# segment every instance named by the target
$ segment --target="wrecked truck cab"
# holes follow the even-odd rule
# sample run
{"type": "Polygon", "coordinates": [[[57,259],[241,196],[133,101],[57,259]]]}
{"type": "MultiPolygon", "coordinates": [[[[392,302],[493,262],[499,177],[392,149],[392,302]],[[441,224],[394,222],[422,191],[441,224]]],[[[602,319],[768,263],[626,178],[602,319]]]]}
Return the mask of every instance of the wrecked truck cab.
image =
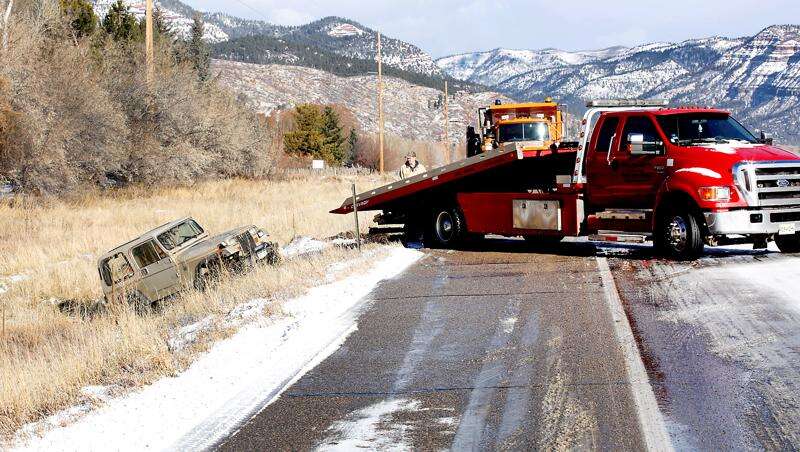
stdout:
{"type": "Polygon", "coordinates": [[[204,289],[224,271],[240,273],[252,268],[257,262],[266,262],[273,265],[282,261],[278,245],[268,241],[268,233],[255,226],[242,226],[211,237],[193,218],[184,218],[160,226],[110,251],[98,260],[98,270],[106,301],[123,300],[138,305],[147,305],[172,296],[186,288],[204,289]]]}

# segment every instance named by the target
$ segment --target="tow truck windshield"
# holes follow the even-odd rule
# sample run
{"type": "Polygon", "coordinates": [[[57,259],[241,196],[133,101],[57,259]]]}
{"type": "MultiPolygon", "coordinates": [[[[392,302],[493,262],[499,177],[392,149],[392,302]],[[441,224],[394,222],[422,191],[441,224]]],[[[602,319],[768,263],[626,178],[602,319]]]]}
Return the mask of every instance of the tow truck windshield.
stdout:
{"type": "Polygon", "coordinates": [[[743,126],[727,114],[694,113],[692,114],[684,114],[659,116],[658,121],[665,134],[672,143],[683,146],[706,143],[724,143],[735,142],[756,143],[757,139],[743,126]]]}
{"type": "Polygon", "coordinates": [[[532,123],[502,124],[499,127],[499,142],[539,141],[544,141],[549,140],[549,129],[546,123],[542,122],[536,122],[532,123]]]}

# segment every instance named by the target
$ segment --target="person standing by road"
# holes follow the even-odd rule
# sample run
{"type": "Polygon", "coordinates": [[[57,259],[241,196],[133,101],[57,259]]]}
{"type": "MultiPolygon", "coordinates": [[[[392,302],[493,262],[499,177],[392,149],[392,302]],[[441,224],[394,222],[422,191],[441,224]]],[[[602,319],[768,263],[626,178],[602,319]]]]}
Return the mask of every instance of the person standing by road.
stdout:
{"type": "Polygon", "coordinates": [[[427,170],[425,166],[417,160],[416,152],[409,152],[406,156],[406,160],[399,170],[399,174],[402,179],[408,178],[426,172],[427,170]]]}

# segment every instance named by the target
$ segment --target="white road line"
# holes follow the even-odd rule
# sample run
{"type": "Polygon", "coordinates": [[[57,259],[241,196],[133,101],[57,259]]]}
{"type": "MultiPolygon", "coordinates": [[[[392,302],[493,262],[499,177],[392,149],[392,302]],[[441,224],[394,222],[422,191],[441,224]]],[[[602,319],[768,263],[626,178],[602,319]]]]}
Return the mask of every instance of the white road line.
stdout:
{"type": "Polygon", "coordinates": [[[605,294],[605,298],[612,318],[615,335],[622,350],[630,388],[637,410],[639,422],[647,449],[651,451],[674,451],[662,414],[659,408],[634,337],[631,327],[624,310],[617,288],[605,257],[596,258],[605,294]]]}

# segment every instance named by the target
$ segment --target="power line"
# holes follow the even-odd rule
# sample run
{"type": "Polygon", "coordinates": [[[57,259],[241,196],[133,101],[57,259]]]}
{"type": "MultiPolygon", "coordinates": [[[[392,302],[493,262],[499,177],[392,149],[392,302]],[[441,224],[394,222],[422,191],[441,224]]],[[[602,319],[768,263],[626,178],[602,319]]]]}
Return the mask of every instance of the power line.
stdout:
{"type": "Polygon", "coordinates": [[[233,0],[236,2],[240,4],[246,8],[249,9],[259,15],[263,18],[269,23],[271,19],[269,18],[264,14],[260,11],[241,0],[233,0]]]}

